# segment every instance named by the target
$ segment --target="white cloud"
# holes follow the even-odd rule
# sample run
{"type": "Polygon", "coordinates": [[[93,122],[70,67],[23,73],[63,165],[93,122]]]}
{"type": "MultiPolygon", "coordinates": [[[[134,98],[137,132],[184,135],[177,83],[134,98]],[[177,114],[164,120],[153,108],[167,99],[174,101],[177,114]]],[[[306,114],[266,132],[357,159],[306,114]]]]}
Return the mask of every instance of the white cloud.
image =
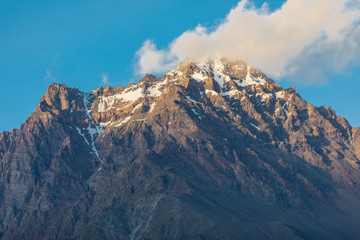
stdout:
{"type": "Polygon", "coordinates": [[[108,78],[108,74],[104,73],[101,75],[102,79],[102,83],[106,85],[110,85],[110,83],[108,78]]]}
{"type": "Polygon", "coordinates": [[[48,68],[46,71],[46,75],[43,80],[46,81],[55,81],[56,80],[52,75],[52,74],[48,68]]]}
{"type": "Polygon", "coordinates": [[[178,63],[178,58],[169,51],[159,50],[157,49],[155,44],[150,40],[148,40],[143,43],[143,45],[139,51],[135,55],[139,57],[138,68],[136,71],[141,74],[148,73],[161,73],[168,70],[174,66],[178,63]]]}
{"type": "Polygon", "coordinates": [[[160,73],[169,70],[187,57],[199,60],[214,56],[240,59],[258,67],[271,76],[277,78],[290,75],[301,76],[304,72],[308,73],[308,82],[324,77],[324,71],[342,72],[349,64],[359,64],[360,24],[360,5],[359,0],[287,0],[282,7],[274,12],[269,12],[267,3],[257,10],[248,0],[242,0],[226,17],[224,21],[212,31],[199,25],[193,30],[188,30],[175,39],[167,48],[159,50],[151,40],[145,41],[141,49],[137,53],[138,61],[137,74],[143,74],[147,72],[160,73]]]}

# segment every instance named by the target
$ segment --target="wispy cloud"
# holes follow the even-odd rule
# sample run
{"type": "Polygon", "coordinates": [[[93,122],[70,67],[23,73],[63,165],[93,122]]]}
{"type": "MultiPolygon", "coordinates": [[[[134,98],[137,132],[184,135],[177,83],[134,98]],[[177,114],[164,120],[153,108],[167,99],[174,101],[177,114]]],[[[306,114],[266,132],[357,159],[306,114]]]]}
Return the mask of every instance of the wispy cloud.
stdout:
{"type": "Polygon", "coordinates": [[[56,78],[53,77],[51,72],[48,68],[46,71],[46,74],[43,80],[46,81],[56,81],[56,78]]]}
{"type": "Polygon", "coordinates": [[[102,73],[102,83],[105,84],[109,84],[108,75],[104,73],[103,75],[102,73]]]}
{"type": "Polygon", "coordinates": [[[106,85],[107,86],[112,85],[112,84],[109,80],[108,74],[107,73],[103,73],[101,76],[102,80],[102,84],[106,85]]]}
{"type": "Polygon", "coordinates": [[[199,25],[193,30],[188,30],[172,41],[170,45],[163,49],[158,49],[152,40],[147,40],[136,54],[138,61],[136,73],[143,74],[147,72],[160,73],[168,70],[183,60],[188,57],[198,60],[214,56],[241,59],[258,67],[271,76],[278,78],[286,76],[305,77],[308,83],[327,80],[324,74],[328,71],[341,72],[350,64],[359,64],[360,57],[360,0],[314,0],[310,1],[300,0],[287,0],[282,7],[274,12],[269,12],[268,5],[264,4],[262,8],[256,9],[248,0],[242,0],[226,17],[224,21],[212,31],[199,25]]]}

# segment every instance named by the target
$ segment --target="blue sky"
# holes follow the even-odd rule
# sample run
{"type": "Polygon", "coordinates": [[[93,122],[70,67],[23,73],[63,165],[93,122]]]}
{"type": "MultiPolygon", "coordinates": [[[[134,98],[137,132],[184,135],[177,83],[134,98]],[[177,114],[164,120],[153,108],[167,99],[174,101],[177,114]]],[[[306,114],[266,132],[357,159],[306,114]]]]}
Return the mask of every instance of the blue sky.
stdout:
{"type": "MultiPolygon", "coordinates": [[[[142,78],[134,73],[136,62],[135,54],[147,39],[151,39],[160,48],[166,48],[171,42],[185,31],[194,28],[199,24],[210,29],[220,24],[231,9],[237,6],[238,1],[225,0],[221,1],[216,0],[198,1],[183,0],[179,1],[165,0],[117,1],[22,1],[1,0],[0,5],[0,105],[2,112],[0,119],[0,131],[19,127],[34,110],[50,84],[54,82],[65,83],[87,92],[102,86],[102,77],[105,73],[112,86],[125,86],[142,78]]],[[[292,76],[285,76],[278,82],[284,87],[295,85],[301,96],[316,106],[324,105],[333,107],[337,113],[347,118],[353,126],[360,126],[360,113],[358,105],[360,101],[360,69],[356,61],[339,74],[329,71],[326,75],[328,81],[322,84],[316,83],[307,84],[297,81],[293,81],[292,76]]],[[[270,11],[278,9],[285,1],[270,1],[269,7],[270,11]]],[[[264,1],[253,1],[256,7],[261,7],[264,1]]]]}

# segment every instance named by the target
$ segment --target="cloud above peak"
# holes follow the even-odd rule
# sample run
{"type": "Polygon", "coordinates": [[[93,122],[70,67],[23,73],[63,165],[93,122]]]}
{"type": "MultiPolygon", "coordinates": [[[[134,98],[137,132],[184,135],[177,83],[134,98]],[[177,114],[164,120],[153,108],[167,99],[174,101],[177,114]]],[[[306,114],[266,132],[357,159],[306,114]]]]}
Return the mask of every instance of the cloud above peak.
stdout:
{"type": "Polygon", "coordinates": [[[286,76],[300,76],[304,71],[308,71],[307,81],[310,82],[317,79],[323,79],[324,72],[329,71],[341,72],[350,64],[359,64],[360,48],[360,0],[287,0],[280,9],[270,13],[266,3],[259,9],[255,8],[250,1],[242,0],[229,13],[221,24],[217,26],[212,31],[199,25],[194,30],[188,30],[172,41],[170,45],[163,49],[158,49],[152,40],[147,40],[136,54],[138,61],[136,72],[140,74],[149,73],[161,73],[169,70],[187,57],[199,60],[210,57],[225,57],[243,60],[261,69],[270,76],[278,78],[286,76]]]}

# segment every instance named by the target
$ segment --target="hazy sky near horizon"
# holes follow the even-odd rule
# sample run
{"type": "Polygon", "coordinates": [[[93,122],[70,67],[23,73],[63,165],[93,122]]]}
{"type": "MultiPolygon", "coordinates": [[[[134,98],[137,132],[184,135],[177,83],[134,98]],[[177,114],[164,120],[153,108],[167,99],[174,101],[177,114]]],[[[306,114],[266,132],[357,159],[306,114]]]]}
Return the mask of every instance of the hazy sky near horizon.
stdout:
{"type": "MultiPolygon", "coordinates": [[[[307,17],[299,13],[310,10],[295,4],[297,0],[287,0],[293,2],[293,12],[281,9],[286,0],[269,1],[267,7],[263,7],[260,15],[281,15],[272,18],[273,24],[265,27],[270,29],[288,22],[289,17],[297,13],[302,25],[288,25],[287,28],[303,28],[306,37],[299,38],[296,34],[292,33],[293,38],[283,37],[284,32],[277,35],[272,31],[264,31],[263,17],[254,16],[259,12],[265,1],[259,0],[251,1],[256,9],[251,16],[238,16],[236,11],[239,1],[229,0],[218,1],[214,0],[201,1],[193,0],[155,0],[111,1],[107,0],[49,1],[1,0],[0,5],[0,107],[1,111],[0,122],[0,131],[19,127],[34,110],[50,84],[54,82],[65,83],[86,92],[108,85],[115,86],[125,86],[140,79],[139,70],[139,51],[147,41],[152,43],[156,51],[172,53],[191,51],[191,46],[184,45],[184,33],[189,33],[186,37],[199,35],[196,29],[200,24],[206,34],[201,36],[200,44],[205,43],[213,49],[224,39],[229,40],[231,36],[233,41],[225,44],[238,44],[237,35],[225,35],[218,31],[220,25],[231,30],[241,27],[248,31],[244,22],[248,20],[257,27],[259,31],[247,34],[250,41],[263,44],[262,38],[270,38],[275,42],[279,38],[293,47],[279,49],[284,52],[292,52],[291,59],[295,59],[299,70],[296,74],[290,74],[293,65],[287,65],[289,56],[266,62],[269,57],[263,59],[249,52],[243,55],[260,65],[279,83],[285,88],[294,85],[303,98],[316,106],[329,105],[339,114],[347,118],[353,126],[360,126],[360,111],[358,106],[360,102],[360,73],[358,49],[360,28],[355,28],[349,33],[347,25],[353,19],[348,15],[339,14],[334,22],[322,16],[328,16],[327,12],[320,11],[327,8],[320,5],[324,0],[304,1],[320,3],[309,8],[314,10],[311,21],[306,21],[307,17]],[[332,36],[334,40],[323,48],[324,35],[317,35],[318,31],[332,36]],[[346,38],[352,41],[340,41],[341,44],[333,45],[339,38],[346,38]],[[179,47],[172,48],[176,39],[181,39],[179,47]],[[306,47],[305,51],[293,49],[302,44],[306,47]],[[313,54],[315,48],[320,46],[323,52],[313,54]],[[337,29],[343,26],[347,27],[337,35],[337,29]],[[262,29],[260,41],[256,36],[262,29]],[[236,24],[223,25],[229,21],[236,24]],[[219,42],[213,41],[212,35],[219,42]],[[228,17],[231,11],[233,16],[228,17]]],[[[226,52],[227,48],[216,48],[214,54],[226,52]]],[[[350,4],[359,5],[359,0],[352,0],[350,4]]],[[[164,69],[155,72],[159,75],[164,69]]]]}

